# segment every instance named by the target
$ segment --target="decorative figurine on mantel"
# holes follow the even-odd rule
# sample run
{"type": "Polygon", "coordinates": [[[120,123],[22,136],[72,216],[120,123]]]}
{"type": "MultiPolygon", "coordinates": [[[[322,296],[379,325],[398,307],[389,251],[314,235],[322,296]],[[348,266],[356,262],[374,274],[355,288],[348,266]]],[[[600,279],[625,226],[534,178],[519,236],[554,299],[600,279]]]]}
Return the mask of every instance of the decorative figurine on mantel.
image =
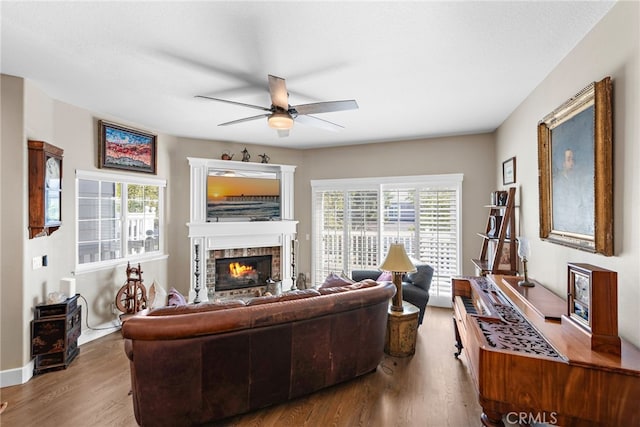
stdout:
{"type": "Polygon", "coordinates": [[[251,157],[248,151],[245,146],[244,150],[242,150],[242,162],[249,162],[251,157]]]}
{"type": "Polygon", "coordinates": [[[261,163],[269,163],[270,157],[265,153],[261,154],[258,156],[262,158],[261,163]]]}
{"type": "Polygon", "coordinates": [[[221,156],[221,160],[232,160],[234,155],[233,153],[229,153],[229,151],[225,151],[221,156]]]}

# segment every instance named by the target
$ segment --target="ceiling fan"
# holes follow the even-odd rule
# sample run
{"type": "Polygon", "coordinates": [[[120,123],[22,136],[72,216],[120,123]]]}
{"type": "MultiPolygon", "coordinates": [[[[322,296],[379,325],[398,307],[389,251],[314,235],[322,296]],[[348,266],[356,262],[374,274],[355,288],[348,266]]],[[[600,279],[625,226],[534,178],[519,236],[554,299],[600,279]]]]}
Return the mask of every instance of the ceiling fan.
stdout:
{"type": "Polygon", "coordinates": [[[269,127],[276,129],[281,137],[288,136],[290,130],[293,126],[294,121],[324,129],[334,131],[340,130],[344,126],[310,115],[313,114],[358,109],[358,103],[354,100],[346,100],[311,103],[291,106],[288,102],[289,95],[286,88],[285,79],[277,76],[268,75],[269,90],[271,99],[271,107],[265,107],[228,100],[201,95],[197,95],[196,97],[243,106],[264,111],[267,113],[218,124],[224,126],[260,119],[266,116],[269,127]]]}

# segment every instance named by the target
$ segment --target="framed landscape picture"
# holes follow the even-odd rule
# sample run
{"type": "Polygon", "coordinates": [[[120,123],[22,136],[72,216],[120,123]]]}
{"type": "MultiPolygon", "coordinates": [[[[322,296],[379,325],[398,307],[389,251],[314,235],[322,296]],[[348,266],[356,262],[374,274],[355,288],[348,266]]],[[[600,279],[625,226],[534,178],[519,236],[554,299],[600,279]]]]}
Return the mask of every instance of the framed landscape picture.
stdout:
{"type": "Polygon", "coordinates": [[[156,155],[157,151],[155,135],[103,121],[99,121],[99,168],[109,168],[156,174],[156,155]]]}
{"type": "Polygon", "coordinates": [[[601,81],[592,83],[545,117],[538,125],[538,149],[540,204],[540,238],[551,242],[609,256],[613,255],[613,212],[612,103],[612,81],[607,77],[601,81]]]}

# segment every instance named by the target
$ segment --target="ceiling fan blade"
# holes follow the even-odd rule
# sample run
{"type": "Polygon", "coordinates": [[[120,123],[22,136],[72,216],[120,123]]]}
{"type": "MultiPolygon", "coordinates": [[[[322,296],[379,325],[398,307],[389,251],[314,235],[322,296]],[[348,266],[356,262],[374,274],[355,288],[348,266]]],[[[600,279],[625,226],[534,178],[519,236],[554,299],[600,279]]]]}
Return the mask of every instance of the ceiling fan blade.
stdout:
{"type": "Polygon", "coordinates": [[[257,109],[264,111],[271,111],[271,109],[265,107],[249,104],[233,101],[217,98],[207,96],[199,95],[194,96],[197,98],[201,98],[215,101],[238,105],[250,108],[257,109]]]}
{"type": "Polygon", "coordinates": [[[289,106],[288,101],[288,93],[286,88],[285,79],[272,75],[268,75],[269,85],[269,89],[271,97],[272,104],[277,107],[284,110],[288,110],[289,106]]]}
{"type": "Polygon", "coordinates": [[[343,100],[341,101],[334,101],[313,103],[297,105],[292,107],[296,110],[298,114],[313,114],[348,110],[357,109],[359,108],[357,102],[354,100],[343,100]]]}
{"type": "Polygon", "coordinates": [[[251,121],[259,119],[266,117],[267,117],[271,114],[263,114],[255,116],[254,116],[236,120],[231,121],[219,124],[218,126],[224,126],[236,124],[244,122],[251,121]]]}
{"type": "Polygon", "coordinates": [[[344,127],[335,123],[316,117],[308,115],[298,115],[295,120],[295,121],[303,124],[308,125],[327,130],[336,132],[344,128],[344,127]]]}
{"type": "Polygon", "coordinates": [[[277,132],[279,137],[288,137],[290,132],[290,130],[288,129],[278,129],[277,132]]]}

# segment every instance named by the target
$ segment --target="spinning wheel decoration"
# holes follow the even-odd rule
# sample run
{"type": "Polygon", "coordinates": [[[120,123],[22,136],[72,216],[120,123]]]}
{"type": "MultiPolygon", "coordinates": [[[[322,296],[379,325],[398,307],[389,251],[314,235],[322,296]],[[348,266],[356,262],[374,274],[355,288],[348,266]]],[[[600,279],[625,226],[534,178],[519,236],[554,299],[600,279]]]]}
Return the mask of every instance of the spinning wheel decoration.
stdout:
{"type": "Polygon", "coordinates": [[[146,308],[147,299],[146,294],[146,289],[142,282],[142,271],[139,263],[137,268],[133,267],[133,269],[128,262],[126,273],[127,275],[127,282],[121,287],[116,296],[115,302],[116,308],[126,314],[133,314],[146,308]]]}

